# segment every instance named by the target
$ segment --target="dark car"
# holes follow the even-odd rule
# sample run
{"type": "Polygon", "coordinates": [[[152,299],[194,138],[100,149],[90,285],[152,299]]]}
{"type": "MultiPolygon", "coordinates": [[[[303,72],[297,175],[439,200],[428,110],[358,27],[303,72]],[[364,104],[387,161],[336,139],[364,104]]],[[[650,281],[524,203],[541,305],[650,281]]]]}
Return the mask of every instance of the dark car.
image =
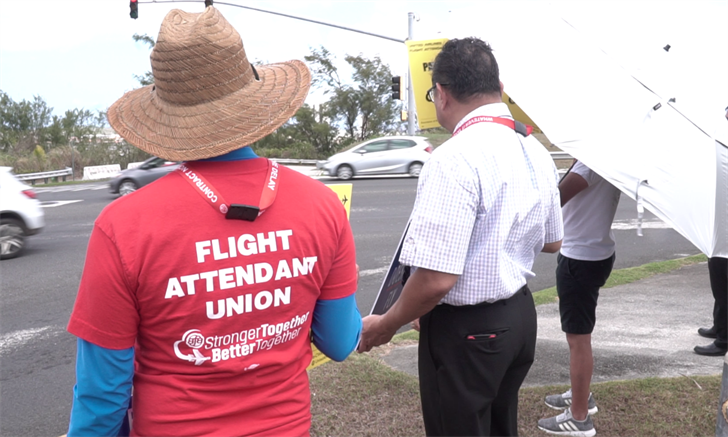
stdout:
{"type": "Polygon", "coordinates": [[[114,194],[125,195],[129,194],[135,191],[139,188],[152,182],[177,169],[181,162],[170,161],[157,157],[153,157],[141,163],[138,167],[125,170],[109,181],[109,186],[110,192],[114,194]]]}

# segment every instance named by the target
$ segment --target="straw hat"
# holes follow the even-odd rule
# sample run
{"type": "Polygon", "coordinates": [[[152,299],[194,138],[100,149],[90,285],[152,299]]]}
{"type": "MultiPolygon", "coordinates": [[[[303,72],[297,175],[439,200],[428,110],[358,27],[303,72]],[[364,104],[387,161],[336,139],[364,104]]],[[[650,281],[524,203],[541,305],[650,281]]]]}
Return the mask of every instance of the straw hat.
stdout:
{"type": "Polygon", "coordinates": [[[195,160],[218,156],[250,144],[268,135],[292,117],[304,101],[310,87],[311,75],[305,64],[296,60],[287,62],[254,67],[249,63],[239,34],[214,7],[209,7],[202,13],[189,13],[179,10],[171,10],[163,21],[156,44],[150,57],[155,84],[128,92],[108,109],[108,120],[113,129],[131,144],[151,154],[170,160],[195,160]]]}

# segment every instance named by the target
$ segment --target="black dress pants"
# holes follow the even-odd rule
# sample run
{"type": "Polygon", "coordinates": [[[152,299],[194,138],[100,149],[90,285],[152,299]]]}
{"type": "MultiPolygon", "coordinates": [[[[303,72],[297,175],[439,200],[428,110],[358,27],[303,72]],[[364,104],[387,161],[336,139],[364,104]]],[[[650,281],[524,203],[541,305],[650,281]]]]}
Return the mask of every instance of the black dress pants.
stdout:
{"type": "Polygon", "coordinates": [[[708,262],[711,287],[712,292],[715,299],[713,317],[714,315],[714,326],[716,327],[717,337],[715,341],[715,345],[722,348],[728,347],[728,258],[711,257],[708,262]]]}
{"type": "Polygon", "coordinates": [[[533,297],[525,286],[510,298],[489,304],[463,306],[439,305],[420,319],[419,368],[421,398],[426,435],[431,436],[517,436],[518,391],[534,360],[537,327],[536,314],[533,297]]]}

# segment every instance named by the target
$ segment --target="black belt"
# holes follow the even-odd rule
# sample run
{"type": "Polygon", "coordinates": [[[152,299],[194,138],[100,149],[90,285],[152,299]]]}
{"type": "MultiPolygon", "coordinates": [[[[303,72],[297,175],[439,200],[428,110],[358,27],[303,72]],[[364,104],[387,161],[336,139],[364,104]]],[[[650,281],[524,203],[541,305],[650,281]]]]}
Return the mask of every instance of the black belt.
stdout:
{"type": "Polygon", "coordinates": [[[452,305],[444,303],[437,306],[445,308],[450,308],[454,309],[463,308],[472,308],[476,307],[481,308],[493,306],[498,305],[507,305],[507,302],[518,298],[519,294],[526,295],[530,294],[530,290],[526,284],[510,297],[505,299],[498,300],[493,302],[489,302],[485,301],[477,304],[469,305],[452,305]]]}

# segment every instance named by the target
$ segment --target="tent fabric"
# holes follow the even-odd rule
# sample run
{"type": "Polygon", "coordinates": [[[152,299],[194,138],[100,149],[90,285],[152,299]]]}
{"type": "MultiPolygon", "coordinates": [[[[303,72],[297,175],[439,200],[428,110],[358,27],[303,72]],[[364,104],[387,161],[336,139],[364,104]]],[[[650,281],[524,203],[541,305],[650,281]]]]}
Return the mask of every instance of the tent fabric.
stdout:
{"type": "MultiPolygon", "coordinates": [[[[538,125],[555,145],[586,164],[634,200],[639,195],[645,207],[670,225],[708,256],[728,257],[728,146],[728,120],[724,118],[728,96],[728,57],[719,54],[728,52],[728,22],[701,28],[701,39],[680,39],[680,31],[669,40],[670,52],[654,42],[643,57],[639,53],[626,56],[618,52],[619,43],[605,49],[600,41],[608,41],[591,31],[602,17],[587,13],[570,21],[550,7],[525,11],[501,2],[495,4],[502,9],[491,17],[472,18],[465,14],[454,17],[458,25],[452,37],[477,36],[491,43],[500,67],[505,90],[538,125]],[[716,56],[696,57],[697,52],[689,49],[706,43],[716,56]],[[697,79],[704,76],[704,81],[690,86],[683,79],[691,74],[697,79]],[[518,18],[511,21],[502,19],[510,14],[518,18]]],[[[648,30],[641,26],[630,28],[613,22],[612,31],[618,29],[622,39],[641,49],[639,42],[648,30]]],[[[717,10],[718,17],[728,16],[717,10]]]]}

